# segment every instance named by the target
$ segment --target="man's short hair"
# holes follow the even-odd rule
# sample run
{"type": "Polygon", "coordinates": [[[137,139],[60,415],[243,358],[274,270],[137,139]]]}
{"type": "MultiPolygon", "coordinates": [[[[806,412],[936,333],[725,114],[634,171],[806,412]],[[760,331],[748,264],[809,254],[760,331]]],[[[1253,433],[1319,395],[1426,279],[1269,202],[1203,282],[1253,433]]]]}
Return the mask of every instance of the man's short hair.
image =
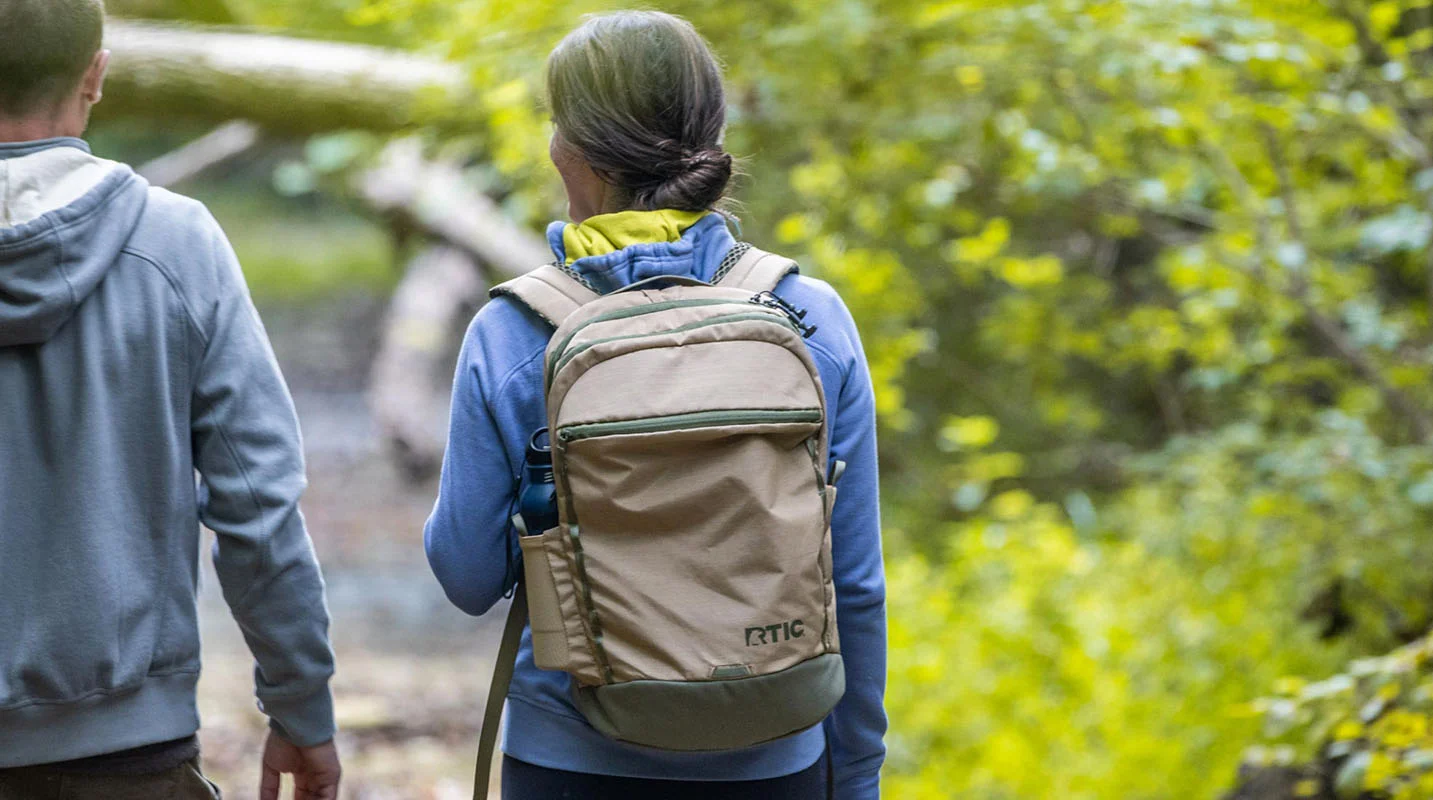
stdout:
{"type": "Polygon", "coordinates": [[[0,0],[0,115],[17,116],[33,113],[61,100],[75,88],[102,44],[104,17],[104,0],[0,0]]]}

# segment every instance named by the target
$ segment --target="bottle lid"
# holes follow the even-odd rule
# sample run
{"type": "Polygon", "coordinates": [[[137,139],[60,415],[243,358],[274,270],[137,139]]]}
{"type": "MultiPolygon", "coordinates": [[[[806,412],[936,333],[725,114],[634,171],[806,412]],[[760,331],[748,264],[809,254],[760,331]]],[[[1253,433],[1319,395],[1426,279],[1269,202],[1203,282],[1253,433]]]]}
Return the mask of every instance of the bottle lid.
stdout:
{"type": "Polygon", "coordinates": [[[544,427],[536,431],[531,437],[527,447],[525,460],[528,465],[537,466],[551,466],[552,460],[549,432],[548,428],[544,427]]]}

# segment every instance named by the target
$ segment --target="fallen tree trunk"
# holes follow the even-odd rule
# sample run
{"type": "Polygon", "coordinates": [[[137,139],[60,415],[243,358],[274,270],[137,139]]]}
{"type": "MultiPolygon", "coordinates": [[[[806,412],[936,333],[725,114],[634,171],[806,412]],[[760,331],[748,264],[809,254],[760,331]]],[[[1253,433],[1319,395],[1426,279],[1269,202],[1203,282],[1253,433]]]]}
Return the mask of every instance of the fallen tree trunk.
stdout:
{"type": "Polygon", "coordinates": [[[485,288],[550,261],[553,255],[541,237],[510,220],[490,198],[471,188],[455,165],[427,161],[416,140],[399,140],[386,149],[376,166],[359,177],[355,188],[371,208],[442,243],[442,247],[426,251],[411,263],[394,298],[370,379],[371,405],[377,422],[408,475],[418,480],[439,468],[444,453],[454,334],[462,330],[464,315],[482,304],[485,288]]]}
{"type": "Polygon", "coordinates": [[[446,442],[454,331],[461,331],[467,315],[481,300],[485,287],[470,256],[457,248],[436,245],[423,251],[411,261],[392,298],[380,346],[371,370],[370,407],[402,470],[415,482],[434,474],[441,464],[446,442]]]}
{"type": "Polygon", "coordinates": [[[274,133],[302,135],[341,129],[395,131],[420,123],[443,121],[454,123],[463,118],[467,86],[462,69],[451,63],[391,49],[212,28],[109,19],[105,44],[114,54],[103,103],[96,107],[96,119],[140,116],[164,119],[182,117],[219,123],[244,118],[274,133]]]}
{"type": "Polygon", "coordinates": [[[492,199],[472,188],[455,165],[424,160],[419,142],[410,139],[394,142],[384,151],[377,165],[359,178],[356,189],[368,205],[381,213],[397,216],[425,233],[471,254],[486,273],[490,282],[497,283],[552,261],[553,255],[542,237],[513,222],[492,199]]]}

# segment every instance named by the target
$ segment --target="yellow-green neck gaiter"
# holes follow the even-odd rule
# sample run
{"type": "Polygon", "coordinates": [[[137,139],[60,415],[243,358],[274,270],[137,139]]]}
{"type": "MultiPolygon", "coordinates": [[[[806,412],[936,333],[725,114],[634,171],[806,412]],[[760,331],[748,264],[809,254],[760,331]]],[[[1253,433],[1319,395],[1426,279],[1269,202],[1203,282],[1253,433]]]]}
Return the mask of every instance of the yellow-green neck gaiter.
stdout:
{"type": "Polygon", "coordinates": [[[693,212],[668,209],[647,211],[625,211],[594,216],[579,224],[568,224],[563,232],[563,242],[568,265],[581,258],[612,253],[634,244],[678,241],[685,231],[710,212],[704,211],[693,212]]]}

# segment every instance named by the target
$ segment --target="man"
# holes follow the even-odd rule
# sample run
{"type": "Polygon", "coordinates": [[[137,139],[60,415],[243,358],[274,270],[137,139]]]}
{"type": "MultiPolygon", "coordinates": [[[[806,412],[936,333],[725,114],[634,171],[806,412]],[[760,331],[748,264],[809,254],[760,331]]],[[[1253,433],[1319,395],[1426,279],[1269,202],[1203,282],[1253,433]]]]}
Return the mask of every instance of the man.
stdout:
{"type": "Polygon", "coordinates": [[[293,773],[297,797],[336,798],[340,772],[328,680],[333,670],[323,584],[297,504],[305,484],[299,435],[291,401],[225,235],[201,204],[147,185],[126,166],[94,158],[82,140],[91,106],[99,100],[110,53],[102,50],[103,0],[0,0],[0,800],[96,798],[215,798],[219,792],[199,772],[195,691],[200,661],[196,598],[201,521],[218,534],[213,555],[224,596],[255,655],[257,696],[272,725],[263,760],[263,798],[277,798],[281,772],[293,773]]]}

